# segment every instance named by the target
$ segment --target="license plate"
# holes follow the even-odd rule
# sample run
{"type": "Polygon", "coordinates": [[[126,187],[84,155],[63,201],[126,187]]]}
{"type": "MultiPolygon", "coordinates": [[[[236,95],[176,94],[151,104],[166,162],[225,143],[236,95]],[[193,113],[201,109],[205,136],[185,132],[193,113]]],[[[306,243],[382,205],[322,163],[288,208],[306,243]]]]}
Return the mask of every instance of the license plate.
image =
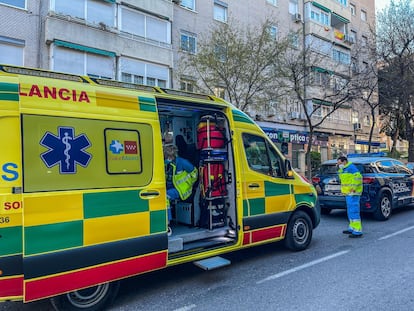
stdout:
{"type": "Polygon", "coordinates": [[[340,191],[340,185],[331,185],[327,184],[329,185],[325,185],[325,191],[340,191]]]}

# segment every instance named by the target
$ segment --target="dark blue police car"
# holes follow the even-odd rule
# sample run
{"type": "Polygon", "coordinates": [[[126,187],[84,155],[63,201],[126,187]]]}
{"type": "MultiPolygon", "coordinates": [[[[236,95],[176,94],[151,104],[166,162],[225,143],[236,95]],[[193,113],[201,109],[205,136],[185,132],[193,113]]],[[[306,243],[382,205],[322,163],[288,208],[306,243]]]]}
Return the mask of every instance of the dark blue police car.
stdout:
{"type": "MultiPolygon", "coordinates": [[[[379,220],[387,220],[390,216],[394,208],[405,206],[414,202],[413,184],[414,178],[413,172],[409,169],[401,162],[391,158],[379,156],[380,154],[353,154],[348,156],[348,160],[356,165],[362,174],[363,178],[363,191],[360,202],[361,212],[368,212],[373,213],[374,217],[379,220]]],[[[329,160],[322,164],[318,174],[312,178],[312,182],[318,193],[322,214],[329,214],[332,209],[346,209],[345,197],[341,193],[340,188],[340,184],[337,172],[336,160],[329,160]]]]}

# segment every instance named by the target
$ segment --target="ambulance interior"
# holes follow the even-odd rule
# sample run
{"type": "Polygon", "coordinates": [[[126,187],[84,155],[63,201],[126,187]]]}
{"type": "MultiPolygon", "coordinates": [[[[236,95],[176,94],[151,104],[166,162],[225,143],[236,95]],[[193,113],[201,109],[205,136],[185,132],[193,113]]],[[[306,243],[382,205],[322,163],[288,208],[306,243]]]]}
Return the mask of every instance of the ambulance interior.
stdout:
{"type": "Polygon", "coordinates": [[[200,105],[184,103],[177,101],[158,99],[158,109],[163,140],[163,144],[172,143],[177,146],[178,155],[190,161],[198,170],[198,177],[193,187],[191,196],[185,200],[170,200],[171,214],[172,218],[170,222],[171,233],[169,237],[169,251],[172,256],[180,256],[180,252],[187,254],[192,251],[197,252],[203,249],[208,249],[220,247],[235,243],[237,238],[236,231],[237,220],[236,210],[235,176],[232,144],[228,120],[220,107],[207,109],[200,105]]]}

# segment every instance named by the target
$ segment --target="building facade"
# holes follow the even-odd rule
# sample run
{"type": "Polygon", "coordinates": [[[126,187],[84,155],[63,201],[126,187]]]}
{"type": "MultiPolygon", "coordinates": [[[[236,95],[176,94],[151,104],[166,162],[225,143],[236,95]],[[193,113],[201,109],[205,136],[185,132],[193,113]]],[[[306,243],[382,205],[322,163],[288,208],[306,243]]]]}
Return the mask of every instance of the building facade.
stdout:
{"type": "MultiPolygon", "coordinates": [[[[177,72],[181,52],[197,53],[197,42],[215,24],[228,22],[230,18],[256,27],[267,19],[273,19],[275,23],[271,30],[276,36],[302,30],[304,44],[328,60],[319,65],[311,65],[311,77],[306,84],[306,107],[316,110],[312,116],[316,121],[330,113],[331,105],[322,95],[328,89],[334,90],[344,84],[352,76],[352,67],[362,67],[365,63],[362,52],[354,59],[353,49],[366,45],[370,37],[370,26],[375,23],[375,0],[320,0],[316,1],[302,0],[253,0],[249,1],[229,0],[34,0],[0,0],[0,13],[3,17],[0,21],[0,63],[41,68],[137,83],[194,91],[197,84],[197,77],[180,76],[177,72]]],[[[323,160],[334,157],[341,153],[367,151],[368,136],[372,119],[363,101],[353,100],[335,111],[317,128],[313,140],[314,150],[320,152],[323,160]]],[[[299,167],[299,159],[309,140],[309,131],[301,104],[290,98],[268,103],[262,110],[247,111],[279,146],[292,161],[294,167],[299,167]]],[[[376,127],[373,149],[380,148],[376,127]]],[[[225,98],[225,90],[217,86],[216,95],[225,98]]]]}

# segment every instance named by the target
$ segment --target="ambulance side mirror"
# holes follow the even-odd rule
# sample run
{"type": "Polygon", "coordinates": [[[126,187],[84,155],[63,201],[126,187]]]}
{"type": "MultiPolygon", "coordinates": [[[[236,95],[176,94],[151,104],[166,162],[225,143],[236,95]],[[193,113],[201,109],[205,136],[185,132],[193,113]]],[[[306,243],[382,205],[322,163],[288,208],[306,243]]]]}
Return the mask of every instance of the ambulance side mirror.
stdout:
{"type": "Polygon", "coordinates": [[[286,159],[284,165],[285,166],[286,178],[293,179],[294,177],[294,175],[292,167],[290,161],[286,159]]]}

